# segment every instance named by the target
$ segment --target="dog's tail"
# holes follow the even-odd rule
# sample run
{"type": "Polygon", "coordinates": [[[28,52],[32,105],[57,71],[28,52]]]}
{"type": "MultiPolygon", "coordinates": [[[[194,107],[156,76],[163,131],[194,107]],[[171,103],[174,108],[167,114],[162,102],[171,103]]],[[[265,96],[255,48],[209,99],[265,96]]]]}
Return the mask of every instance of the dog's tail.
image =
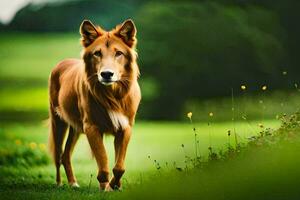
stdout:
{"type": "Polygon", "coordinates": [[[54,159],[54,150],[55,148],[54,143],[54,139],[51,123],[51,117],[49,117],[45,122],[46,126],[47,126],[49,131],[48,136],[48,143],[47,148],[48,146],[48,151],[52,158],[54,159]]]}
{"type": "Polygon", "coordinates": [[[48,147],[50,153],[54,159],[55,162],[58,163],[60,162],[61,155],[62,153],[63,145],[67,130],[68,126],[68,124],[63,121],[55,112],[51,107],[50,109],[49,128],[48,147]]]}
{"type": "Polygon", "coordinates": [[[53,156],[54,148],[53,135],[51,133],[53,132],[49,129],[51,129],[50,122],[50,117],[48,118],[44,120],[43,119],[42,125],[43,123],[43,127],[47,128],[49,130],[48,133],[48,140],[47,140],[48,142],[47,146],[48,152],[51,156],[53,156]]]}

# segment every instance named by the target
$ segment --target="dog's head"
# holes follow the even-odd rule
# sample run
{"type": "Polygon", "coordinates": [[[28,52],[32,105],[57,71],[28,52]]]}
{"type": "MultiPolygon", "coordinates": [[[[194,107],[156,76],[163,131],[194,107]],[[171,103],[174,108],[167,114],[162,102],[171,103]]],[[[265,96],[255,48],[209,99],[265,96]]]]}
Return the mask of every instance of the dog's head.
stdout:
{"type": "Polygon", "coordinates": [[[106,31],[98,26],[94,26],[89,20],[84,20],[80,26],[81,42],[84,48],[83,51],[83,57],[85,64],[85,68],[88,80],[93,80],[93,84],[99,84],[108,87],[120,85],[123,85],[139,75],[138,68],[136,64],[136,57],[135,47],[137,42],[136,37],[136,28],[132,20],[129,19],[117,26],[112,31],[106,31]]]}

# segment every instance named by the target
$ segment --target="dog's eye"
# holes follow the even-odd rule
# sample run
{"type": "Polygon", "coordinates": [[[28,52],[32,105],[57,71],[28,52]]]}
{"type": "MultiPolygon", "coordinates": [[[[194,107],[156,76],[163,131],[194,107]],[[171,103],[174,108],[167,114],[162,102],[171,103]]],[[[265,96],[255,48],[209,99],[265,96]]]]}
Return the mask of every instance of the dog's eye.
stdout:
{"type": "Polygon", "coordinates": [[[100,50],[94,52],[94,56],[98,57],[102,57],[102,54],[100,50]]]}
{"type": "Polygon", "coordinates": [[[115,57],[119,57],[119,56],[123,55],[123,52],[119,51],[116,51],[115,57]]]}

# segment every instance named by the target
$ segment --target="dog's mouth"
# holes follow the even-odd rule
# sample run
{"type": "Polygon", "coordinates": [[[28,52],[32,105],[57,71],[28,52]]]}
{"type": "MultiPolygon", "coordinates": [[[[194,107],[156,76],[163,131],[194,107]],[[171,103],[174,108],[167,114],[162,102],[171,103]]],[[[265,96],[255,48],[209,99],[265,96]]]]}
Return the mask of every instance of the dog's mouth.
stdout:
{"type": "Polygon", "coordinates": [[[100,80],[100,83],[106,86],[108,86],[113,84],[117,81],[113,80],[109,79],[110,80],[105,79],[101,79],[103,80],[100,80]]]}

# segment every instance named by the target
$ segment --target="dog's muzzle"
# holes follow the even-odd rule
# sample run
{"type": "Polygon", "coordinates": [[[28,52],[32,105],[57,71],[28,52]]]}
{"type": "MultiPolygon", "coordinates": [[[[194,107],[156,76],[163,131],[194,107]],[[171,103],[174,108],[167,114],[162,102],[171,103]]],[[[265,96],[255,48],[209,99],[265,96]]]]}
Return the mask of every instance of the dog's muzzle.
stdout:
{"type": "Polygon", "coordinates": [[[111,85],[115,82],[117,81],[115,77],[115,76],[114,72],[110,70],[108,70],[100,72],[100,74],[98,74],[98,78],[100,82],[104,85],[111,85]]]}

